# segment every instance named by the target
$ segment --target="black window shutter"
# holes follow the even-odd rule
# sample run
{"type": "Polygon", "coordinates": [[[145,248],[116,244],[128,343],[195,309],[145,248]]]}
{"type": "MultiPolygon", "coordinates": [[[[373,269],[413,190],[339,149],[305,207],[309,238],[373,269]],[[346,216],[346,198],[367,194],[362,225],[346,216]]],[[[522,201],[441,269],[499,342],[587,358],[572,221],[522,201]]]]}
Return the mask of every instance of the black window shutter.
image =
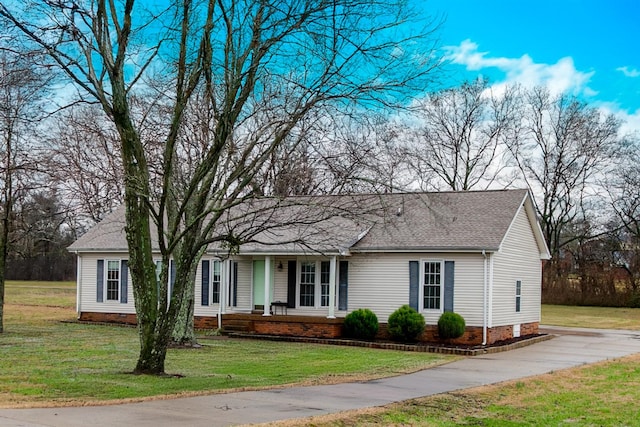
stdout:
{"type": "Polygon", "coordinates": [[[201,306],[209,306],[209,290],[210,268],[210,260],[202,260],[201,279],[201,306]]]}
{"type": "Polygon", "coordinates": [[[103,297],[104,290],[104,260],[101,259],[97,260],[96,292],[96,302],[104,302],[104,295],[103,297]]]}
{"type": "Polygon", "coordinates": [[[444,312],[454,312],[454,261],[445,261],[444,276],[444,312]]]}
{"type": "Polygon", "coordinates": [[[128,260],[122,260],[121,263],[120,286],[120,302],[124,304],[128,302],[128,260]]]}
{"type": "Polygon", "coordinates": [[[232,274],[230,275],[231,281],[231,287],[232,289],[230,297],[230,302],[233,307],[236,307],[237,305],[238,271],[238,261],[232,261],[231,264],[232,274]]]}
{"type": "Polygon", "coordinates": [[[339,261],[339,284],[338,307],[339,310],[347,310],[348,308],[348,261],[339,261]]]}
{"type": "Polygon", "coordinates": [[[288,271],[287,272],[288,276],[287,283],[287,308],[296,308],[296,301],[297,269],[297,262],[294,260],[289,260],[287,264],[288,271]]]}
{"type": "Polygon", "coordinates": [[[416,310],[419,311],[419,261],[409,261],[409,305],[416,310]]]}

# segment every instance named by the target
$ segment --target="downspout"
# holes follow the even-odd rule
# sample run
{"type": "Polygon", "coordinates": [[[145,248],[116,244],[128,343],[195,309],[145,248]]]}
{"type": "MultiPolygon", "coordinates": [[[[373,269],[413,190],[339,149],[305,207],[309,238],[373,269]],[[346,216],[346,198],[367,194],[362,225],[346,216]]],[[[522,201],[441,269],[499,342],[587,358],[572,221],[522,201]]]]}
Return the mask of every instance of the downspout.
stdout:
{"type": "Polygon", "coordinates": [[[483,248],[482,253],[484,259],[483,270],[483,290],[484,294],[483,297],[483,337],[482,346],[486,345],[487,341],[487,336],[488,314],[488,286],[487,255],[485,250],[483,248]]]}
{"type": "Polygon", "coordinates": [[[82,259],[78,251],[75,251],[77,263],[76,286],[77,286],[76,299],[76,306],[77,318],[79,321],[81,314],[81,302],[82,280],[81,272],[82,268],[82,259]]]}

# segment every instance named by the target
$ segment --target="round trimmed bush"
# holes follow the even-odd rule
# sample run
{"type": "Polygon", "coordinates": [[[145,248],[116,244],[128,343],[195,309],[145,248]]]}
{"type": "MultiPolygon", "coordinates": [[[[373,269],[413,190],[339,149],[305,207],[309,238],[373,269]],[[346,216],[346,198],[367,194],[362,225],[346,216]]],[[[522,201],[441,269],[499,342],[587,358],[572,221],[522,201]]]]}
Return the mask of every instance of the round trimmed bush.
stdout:
{"type": "Polygon", "coordinates": [[[359,309],[350,313],[345,317],[344,324],[345,335],[352,338],[369,339],[373,339],[377,334],[379,327],[379,323],[376,315],[369,309],[359,309]]]}
{"type": "Polygon", "coordinates": [[[425,328],[425,321],[423,315],[419,313],[408,305],[403,305],[389,316],[388,323],[388,329],[389,333],[393,339],[407,342],[416,341],[420,334],[421,335],[425,328]]]}
{"type": "Polygon", "coordinates": [[[445,340],[459,338],[464,334],[465,330],[465,321],[462,316],[456,313],[452,312],[444,312],[440,317],[438,321],[438,333],[440,338],[445,340]]]}

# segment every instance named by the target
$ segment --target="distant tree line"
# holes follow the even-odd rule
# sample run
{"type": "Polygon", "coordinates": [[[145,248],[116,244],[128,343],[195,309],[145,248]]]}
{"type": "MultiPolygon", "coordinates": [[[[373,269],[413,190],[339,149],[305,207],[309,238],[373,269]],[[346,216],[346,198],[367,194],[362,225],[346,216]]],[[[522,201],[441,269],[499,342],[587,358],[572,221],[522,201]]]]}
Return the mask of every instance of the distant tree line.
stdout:
{"type": "MultiPolygon", "coordinates": [[[[376,192],[466,190],[519,187],[531,188],[542,229],[553,258],[544,265],[543,301],[553,303],[630,306],[640,306],[640,162],[638,135],[621,133],[621,121],[568,94],[553,94],[541,87],[526,89],[516,85],[495,88],[486,80],[480,79],[426,95],[400,115],[324,115],[306,118],[267,158],[248,183],[255,194],[284,196],[291,195],[376,192]]],[[[10,148],[2,152],[2,214],[10,210],[6,278],[28,280],[72,280],[75,275],[75,257],[64,249],[77,237],[124,201],[123,172],[118,150],[118,134],[111,123],[103,119],[95,105],[77,104],[52,116],[41,109],[47,79],[31,70],[39,88],[20,98],[26,104],[21,112],[3,109],[3,145],[10,148]]],[[[187,175],[195,160],[203,155],[201,148],[206,137],[204,98],[194,97],[184,115],[185,127],[179,137],[189,150],[177,154],[181,158],[179,174],[187,175]]],[[[139,123],[144,143],[151,149],[158,144],[158,130],[166,125],[168,111],[152,99],[136,98],[139,109],[153,111],[139,123]]],[[[28,87],[28,82],[5,80],[5,95],[28,87]]],[[[13,67],[24,67],[5,53],[1,65],[6,73],[13,67]]],[[[9,99],[3,99],[3,106],[11,105],[9,99]]],[[[152,171],[162,166],[150,164],[152,171]]]]}

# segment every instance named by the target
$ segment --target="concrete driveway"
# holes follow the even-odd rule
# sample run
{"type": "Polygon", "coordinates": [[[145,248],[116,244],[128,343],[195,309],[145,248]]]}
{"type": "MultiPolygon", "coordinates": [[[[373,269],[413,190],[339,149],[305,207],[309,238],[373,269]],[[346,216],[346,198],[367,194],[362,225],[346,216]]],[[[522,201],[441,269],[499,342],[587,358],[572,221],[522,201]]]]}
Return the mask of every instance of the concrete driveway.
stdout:
{"type": "Polygon", "coordinates": [[[468,358],[445,365],[412,374],[367,382],[234,393],[188,398],[152,401],[134,404],[88,407],[0,410],[0,425],[9,427],[74,426],[104,426],[127,425],[144,427],[175,426],[221,426],[267,422],[332,413],[347,410],[384,405],[393,402],[536,375],[640,352],[640,331],[623,331],[544,327],[545,332],[557,335],[556,338],[512,351],[468,358]]]}

